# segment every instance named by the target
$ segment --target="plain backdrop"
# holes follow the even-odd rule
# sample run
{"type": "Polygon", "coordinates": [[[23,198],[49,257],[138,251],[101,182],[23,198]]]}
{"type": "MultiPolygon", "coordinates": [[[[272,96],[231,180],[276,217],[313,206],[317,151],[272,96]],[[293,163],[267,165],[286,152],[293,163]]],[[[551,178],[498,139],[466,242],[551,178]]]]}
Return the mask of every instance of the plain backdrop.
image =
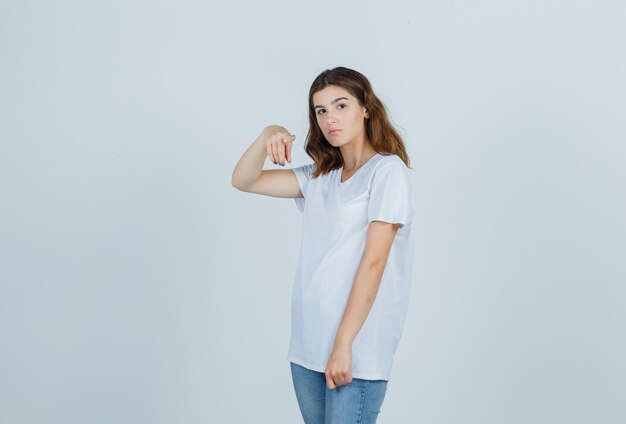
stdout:
{"type": "MultiPolygon", "coordinates": [[[[626,24],[626,5],[620,1],[345,1],[323,2],[263,1],[0,1],[0,424],[77,423],[301,423],[286,356],[290,330],[290,299],[299,246],[301,218],[294,201],[240,192],[231,185],[231,173],[240,156],[266,125],[281,124],[297,136],[289,168],[312,162],[303,149],[307,128],[307,93],[313,78],[329,67],[346,66],[366,74],[408,146],[419,209],[414,229],[415,257],[409,313],[378,423],[481,424],[626,423],[626,168],[626,24]]],[[[279,168],[267,159],[265,169],[279,168]]]]}

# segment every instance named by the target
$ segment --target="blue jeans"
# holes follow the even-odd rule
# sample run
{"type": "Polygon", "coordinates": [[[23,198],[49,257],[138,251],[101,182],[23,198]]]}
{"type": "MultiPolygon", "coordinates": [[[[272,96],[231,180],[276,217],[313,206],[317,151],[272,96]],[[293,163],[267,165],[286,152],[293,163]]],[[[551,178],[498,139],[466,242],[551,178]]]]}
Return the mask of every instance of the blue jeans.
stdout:
{"type": "Polygon", "coordinates": [[[310,370],[290,361],[292,378],[298,404],[305,424],[366,424],[375,423],[385,396],[388,381],[384,380],[366,380],[353,377],[351,383],[331,389],[327,389],[325,373],[310,370]]]}

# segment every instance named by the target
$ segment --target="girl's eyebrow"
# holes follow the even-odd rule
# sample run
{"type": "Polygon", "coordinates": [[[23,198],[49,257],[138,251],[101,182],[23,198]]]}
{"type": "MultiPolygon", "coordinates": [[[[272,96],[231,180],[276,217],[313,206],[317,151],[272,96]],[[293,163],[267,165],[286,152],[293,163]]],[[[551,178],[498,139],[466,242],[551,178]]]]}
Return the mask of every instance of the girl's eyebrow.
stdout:
{"type": "MultiPolygon", "coordinates": [[[[349,100],[349,99],[345,97],[341,97],[336,99],[331,102],[331,105],[342,99],[349,100]]],[[[317,105],[313,108],[315,109],[319,108],[323,108],[323,106],[317,105]]]]}

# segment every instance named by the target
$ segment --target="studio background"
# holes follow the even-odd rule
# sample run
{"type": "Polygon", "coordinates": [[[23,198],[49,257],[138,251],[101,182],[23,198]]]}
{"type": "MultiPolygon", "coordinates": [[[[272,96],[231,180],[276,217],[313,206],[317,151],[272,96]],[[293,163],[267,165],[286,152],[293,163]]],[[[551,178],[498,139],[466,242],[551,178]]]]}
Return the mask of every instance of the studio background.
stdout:
{"type": "MultiPolygon", "coordinates": [[[[484,424],[621,423],[626,421],[625,255],[626,251],[626,107],[625,4],[619,1],[470,1],[230,2],[168,1],[0,1],[0,424],[67,423],[301,423],[286,356],[289,342],[291,289],[298,254],[301,218],[294,201],[240,192],[229,183],[235,163],[266,125],[281,124],[296,135],[290,168],[310,162],[303,149],[307,128],[307,93],[312,80],[325,69],[344,65],[366,74],[407,144],[419,207],[414,230],[414,274],[409,312],[378,423],[484,424]]],[[[280,168],[267,160],[265,169],[280,168]]]]}

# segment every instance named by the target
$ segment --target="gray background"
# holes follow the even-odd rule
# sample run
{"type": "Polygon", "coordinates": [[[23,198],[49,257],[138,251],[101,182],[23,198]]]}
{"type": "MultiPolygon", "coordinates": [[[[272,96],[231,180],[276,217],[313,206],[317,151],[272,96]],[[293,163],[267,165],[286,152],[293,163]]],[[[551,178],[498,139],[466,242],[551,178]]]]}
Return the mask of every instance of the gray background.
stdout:
{"type": "Polygon", "coordinates": [[[415,234],[414,279],[409,313],[379,423],[626,423],[625,251],[626,237],[626,82],[626,6],[620,1],[460,1],[344,2],[239,1],[214,3],[195,1],[22,2],[0,1],[0,423],[300,423],[286,357],[289,339],[291,286],[298,253],[301,217],[293,201],[243,193],[230,186],[231,172],[242,153],[266,125],[281,124],[297,135],[290,168],[311,162],[302,149],[307,127],[307,92],[314,77],[324,69],[342,65],[364,72],[387,107],[408,146],[419,205],[415,234]]]}

